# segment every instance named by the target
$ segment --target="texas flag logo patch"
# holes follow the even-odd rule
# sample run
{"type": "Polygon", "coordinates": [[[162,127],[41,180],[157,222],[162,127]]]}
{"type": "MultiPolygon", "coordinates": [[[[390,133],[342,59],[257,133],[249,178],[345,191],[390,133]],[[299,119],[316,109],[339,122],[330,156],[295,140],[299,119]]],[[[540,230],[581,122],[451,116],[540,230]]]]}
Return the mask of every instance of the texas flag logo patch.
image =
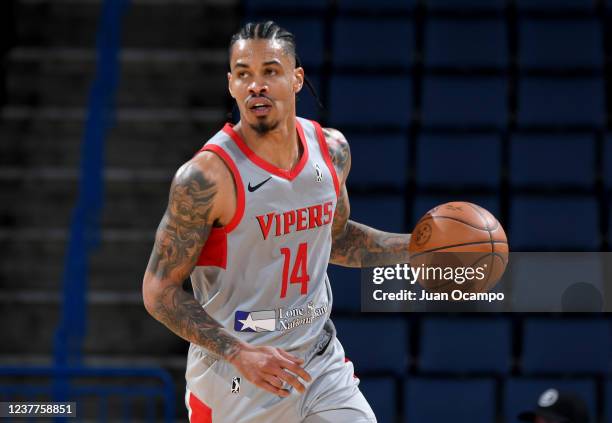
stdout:
{"type": "Polygon", "coordinates": [[[241,332],[267,332],[276,330],[276,314],[275,310],[265,310],[261,311],[235,311],[235,319],[234,330],[241,332]]]}

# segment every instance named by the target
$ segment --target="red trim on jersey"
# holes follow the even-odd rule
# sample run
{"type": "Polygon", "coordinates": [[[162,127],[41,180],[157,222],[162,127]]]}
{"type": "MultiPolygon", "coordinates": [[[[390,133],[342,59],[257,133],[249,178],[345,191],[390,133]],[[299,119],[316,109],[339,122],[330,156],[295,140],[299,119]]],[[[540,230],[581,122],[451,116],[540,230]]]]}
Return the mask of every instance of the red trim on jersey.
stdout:
{"type": "Polygon", "coordinates": [[[189,400],[189,405],[191,410],[191,414],[190,423],[212,423],[212,409],[203,402],[196,397],[193,393],[190,393],[189,400]]]}
{"type": "Polygon", "coordinates": [[[196,263],[196,266],[214,266],[226,269],[227,263],[227,233],[225,227],[213,227],[211,230],[207,240],[201,251],[200,255],[196,263]]]}
{"type": "Polygon", "coordinates": [[[257,166],[270,173],[288,180],[291,181],[297,177],[306,164],[309,156],[308,147],[301,124],[296,119],[296,125],[298,136],[303,148],[303,153],[299,161],[292,170],[289,171],[278,167],[271,164],[257,155],[256,153],[252,151],[236,131],[234,131],[232,124],[228,123],[223,127],[223,131],[232,138],[239,148],[247,157],[251,161],[257,166]]]}
{"type": "MultiPolygon", "coordinates": [[[[352,361],[350,360],[346,357],[344,357],[344,363],[349,363],[352,361]]],[[[354,372],[353,377],[353,378],[357,378],[357,377],[354,372]]]]}
{"type": "Polygon", "coordinates": [[[338,177],[335,168],[331,159],[325,138],[321,126],[316,121],[311,121],[315,128],[321,152],[325,162],[332,176],[333,182],[337,197],[338,198],[340,194],[340,189],[338,177]]]}
{"type": "Polygon", "coordinates": [[[218,155],[225,163],[228,167],[232,174],[234,179],[237,191],[236,206],[236,210],[231,220],[224,228],[226,233],[230,233],[239,223],[243,216],[245,208],[245,195],[244,186],[238,170],[235,164],[229,155],[223,149],[223,148],[215,144],[207,144],[199,151],[211,151],[218,155]]]}

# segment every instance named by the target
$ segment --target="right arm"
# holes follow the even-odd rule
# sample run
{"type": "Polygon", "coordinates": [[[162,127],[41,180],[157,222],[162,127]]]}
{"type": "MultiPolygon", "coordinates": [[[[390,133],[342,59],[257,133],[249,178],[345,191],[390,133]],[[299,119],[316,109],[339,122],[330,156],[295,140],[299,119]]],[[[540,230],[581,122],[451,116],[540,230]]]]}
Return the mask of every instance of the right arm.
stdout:
{"type": "Polygon", "coordinates": [[[280,396],[288,396],[288,392],[281,388],[284,380],[303,393],[304,388],[297,378],[282,369],[287,369],[307,380],[311,378],[299,365],[301,360],[278,348],[253,346],[243,342],[234,336],[209,314],[193,296],[182,289],[182,282],[189,277],[214,224],[226,224],[233,214],[235,197],[219,194],[235,191],[231,174],[213,153],[202,153],[179,169],[171,186],[168,206],[156,233],[155,242],[143,281],[143,297],[145,307],[149,313],[176,334],[190,342],[202,346],[212,353],[228,361],[240,370],[246,378],[258,386],[280,396]]]}

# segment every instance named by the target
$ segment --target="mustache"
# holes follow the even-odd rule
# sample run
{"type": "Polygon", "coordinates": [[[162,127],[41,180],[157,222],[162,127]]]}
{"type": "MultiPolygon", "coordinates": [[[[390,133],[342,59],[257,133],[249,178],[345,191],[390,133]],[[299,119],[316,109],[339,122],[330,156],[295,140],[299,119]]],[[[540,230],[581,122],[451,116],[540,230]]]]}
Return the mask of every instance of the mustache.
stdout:
{"type": "Polygon", "coordinates": [[[261,94],[257,95],[250,95],[245,99],[245,103],[247,103],[253,99],[262,98],[264,98],[271,102],[274,101],[270,97],[264,94],[261,94]]]}

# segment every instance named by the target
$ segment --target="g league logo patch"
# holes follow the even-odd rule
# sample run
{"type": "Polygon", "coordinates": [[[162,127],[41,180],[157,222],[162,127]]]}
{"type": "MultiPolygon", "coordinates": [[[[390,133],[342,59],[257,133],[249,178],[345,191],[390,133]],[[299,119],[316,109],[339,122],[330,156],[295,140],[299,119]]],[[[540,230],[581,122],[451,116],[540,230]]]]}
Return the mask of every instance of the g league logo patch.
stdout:
{"type": "Polygon", "coordinates": [[[239,394],[240,390],[240,386],[241,378],[239,377],[233,377],[232,382],[231,389],[231,393],[234,394],[239,394]]]}
{"type": "Polygon", "coordinates": [[[315,170],[315,181],[319,183],[322,182],[323,178],[323,174],[321,169],[317,163],[314,164],[315,170]]]}

